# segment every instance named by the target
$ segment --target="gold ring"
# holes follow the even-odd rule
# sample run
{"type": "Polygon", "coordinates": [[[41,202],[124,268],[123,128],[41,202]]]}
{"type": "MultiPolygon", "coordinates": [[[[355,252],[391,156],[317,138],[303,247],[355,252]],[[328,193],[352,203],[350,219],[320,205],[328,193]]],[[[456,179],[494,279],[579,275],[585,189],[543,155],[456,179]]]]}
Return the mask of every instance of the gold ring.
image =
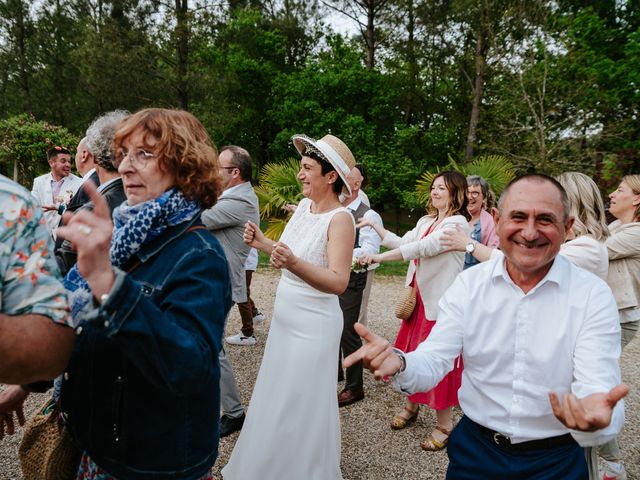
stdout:
{"type": "Polygon", "coordinates": [[[92,230],[92,228],[84,224],[79,224],[77,227],[77,228],[83,235],[87,236],[91,234],[92,230]]]}

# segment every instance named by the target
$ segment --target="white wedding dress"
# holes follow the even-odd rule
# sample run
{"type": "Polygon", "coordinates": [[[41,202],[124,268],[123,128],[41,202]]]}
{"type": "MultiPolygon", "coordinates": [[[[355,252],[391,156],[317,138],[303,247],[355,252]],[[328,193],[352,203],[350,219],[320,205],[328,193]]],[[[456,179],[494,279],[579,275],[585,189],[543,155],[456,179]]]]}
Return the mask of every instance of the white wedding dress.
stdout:
{"type": "MultiPolygon", "coordinates": [[[[229,461],[221,472],[225,480],[331,480],[342,479],[340,467],[341,441],[336,389],[338,352],[343,325],[343,319],[337,296],[318,291],[287,270],[282,270],[282,275],[276,292],[274,312],[262,362],[243,427],[229,461]]],[[[347,209],[341,208],[319,214],[310,213],[310,199],[303,199],[287,225],[281,239],[300,258],[322,267],[328,267],[326,251],[328,226],[334,214],[347,209]]]]}

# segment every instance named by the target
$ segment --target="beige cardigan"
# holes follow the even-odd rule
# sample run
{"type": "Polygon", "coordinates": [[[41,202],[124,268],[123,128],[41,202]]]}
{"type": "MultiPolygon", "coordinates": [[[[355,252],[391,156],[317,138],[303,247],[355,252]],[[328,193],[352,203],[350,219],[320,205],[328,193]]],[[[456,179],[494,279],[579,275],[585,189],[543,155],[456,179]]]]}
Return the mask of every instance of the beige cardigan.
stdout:
{"type": "Polygon", "coordinates": [[[619,310],[640,306],[640,222],[633,222],[625,224],[616,221],[608,226],[612,235],[607,239],[605,244],[607,248],[609,257],[609,267],[607,281],[614,294],[619,310]]]}
{"type": "Polygon", "coordinates": [[[406,278],[406,285],[410,285],[415,271],[418,288],[424,305],[426,317],[434,322],[437,318],[438,304],[441,297],[462,270],[464,261],[464,253],[450,251],[445,253],[445,249],[440,244],[440,238],[445,229],[454,229],[456,225],[460,226],[465,233],[470,234],[470,228],[467,220],[461,215],[455,215],[444,219],[430,234],[421,239],[423,235],[435,220],[435,216],[425,216],[419,219],[415,228],[400,237],[389,231],[382,240],[382,245],[388,248],[400,248],[404,260],[410,262],[406,278]],[[417,270],[412,259],[420,258],[417,270]]]}

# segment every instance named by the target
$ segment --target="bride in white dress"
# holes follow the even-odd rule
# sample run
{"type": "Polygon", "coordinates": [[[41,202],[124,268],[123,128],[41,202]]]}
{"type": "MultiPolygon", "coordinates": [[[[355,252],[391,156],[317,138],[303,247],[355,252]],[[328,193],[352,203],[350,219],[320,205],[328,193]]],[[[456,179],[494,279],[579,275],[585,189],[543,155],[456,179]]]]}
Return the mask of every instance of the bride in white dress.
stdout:
{"type": "Polygon", "coordinates": [[[354,224],[351,214],[341,206],[338,197],[342,189],[350,191],[346,179],[355,161],[349,149],[338,138],[328,135],[317,141],[297,134],[292,141],[301,155],[299,178],[305,196],[288,223],[279,242],[267,239],[255,224],[248,222],[245,231],[245,242],[269,254],[272,266],[282,269],[282,275],[277,289],[273,317],[260,369],[243,427],[229,461],[221,472],[225,480],[329,480],[342,479],[340,467],[340,428],[336,390],[337,376],[336,362],[343,325],[343,319],[337,296],[347,288],[354,240],[354,224]]]}

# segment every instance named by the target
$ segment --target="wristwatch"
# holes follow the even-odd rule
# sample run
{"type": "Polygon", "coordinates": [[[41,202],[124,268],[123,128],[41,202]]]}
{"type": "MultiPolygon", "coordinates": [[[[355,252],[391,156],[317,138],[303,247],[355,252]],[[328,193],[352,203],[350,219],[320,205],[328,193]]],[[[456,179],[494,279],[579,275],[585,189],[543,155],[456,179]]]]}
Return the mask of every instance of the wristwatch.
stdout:
{"type": "Polygon", "coordinates": [[[475,250],[477,243],[477,241],[473,240],[466,245],[466,252],[471,255],[475,250]]]}

